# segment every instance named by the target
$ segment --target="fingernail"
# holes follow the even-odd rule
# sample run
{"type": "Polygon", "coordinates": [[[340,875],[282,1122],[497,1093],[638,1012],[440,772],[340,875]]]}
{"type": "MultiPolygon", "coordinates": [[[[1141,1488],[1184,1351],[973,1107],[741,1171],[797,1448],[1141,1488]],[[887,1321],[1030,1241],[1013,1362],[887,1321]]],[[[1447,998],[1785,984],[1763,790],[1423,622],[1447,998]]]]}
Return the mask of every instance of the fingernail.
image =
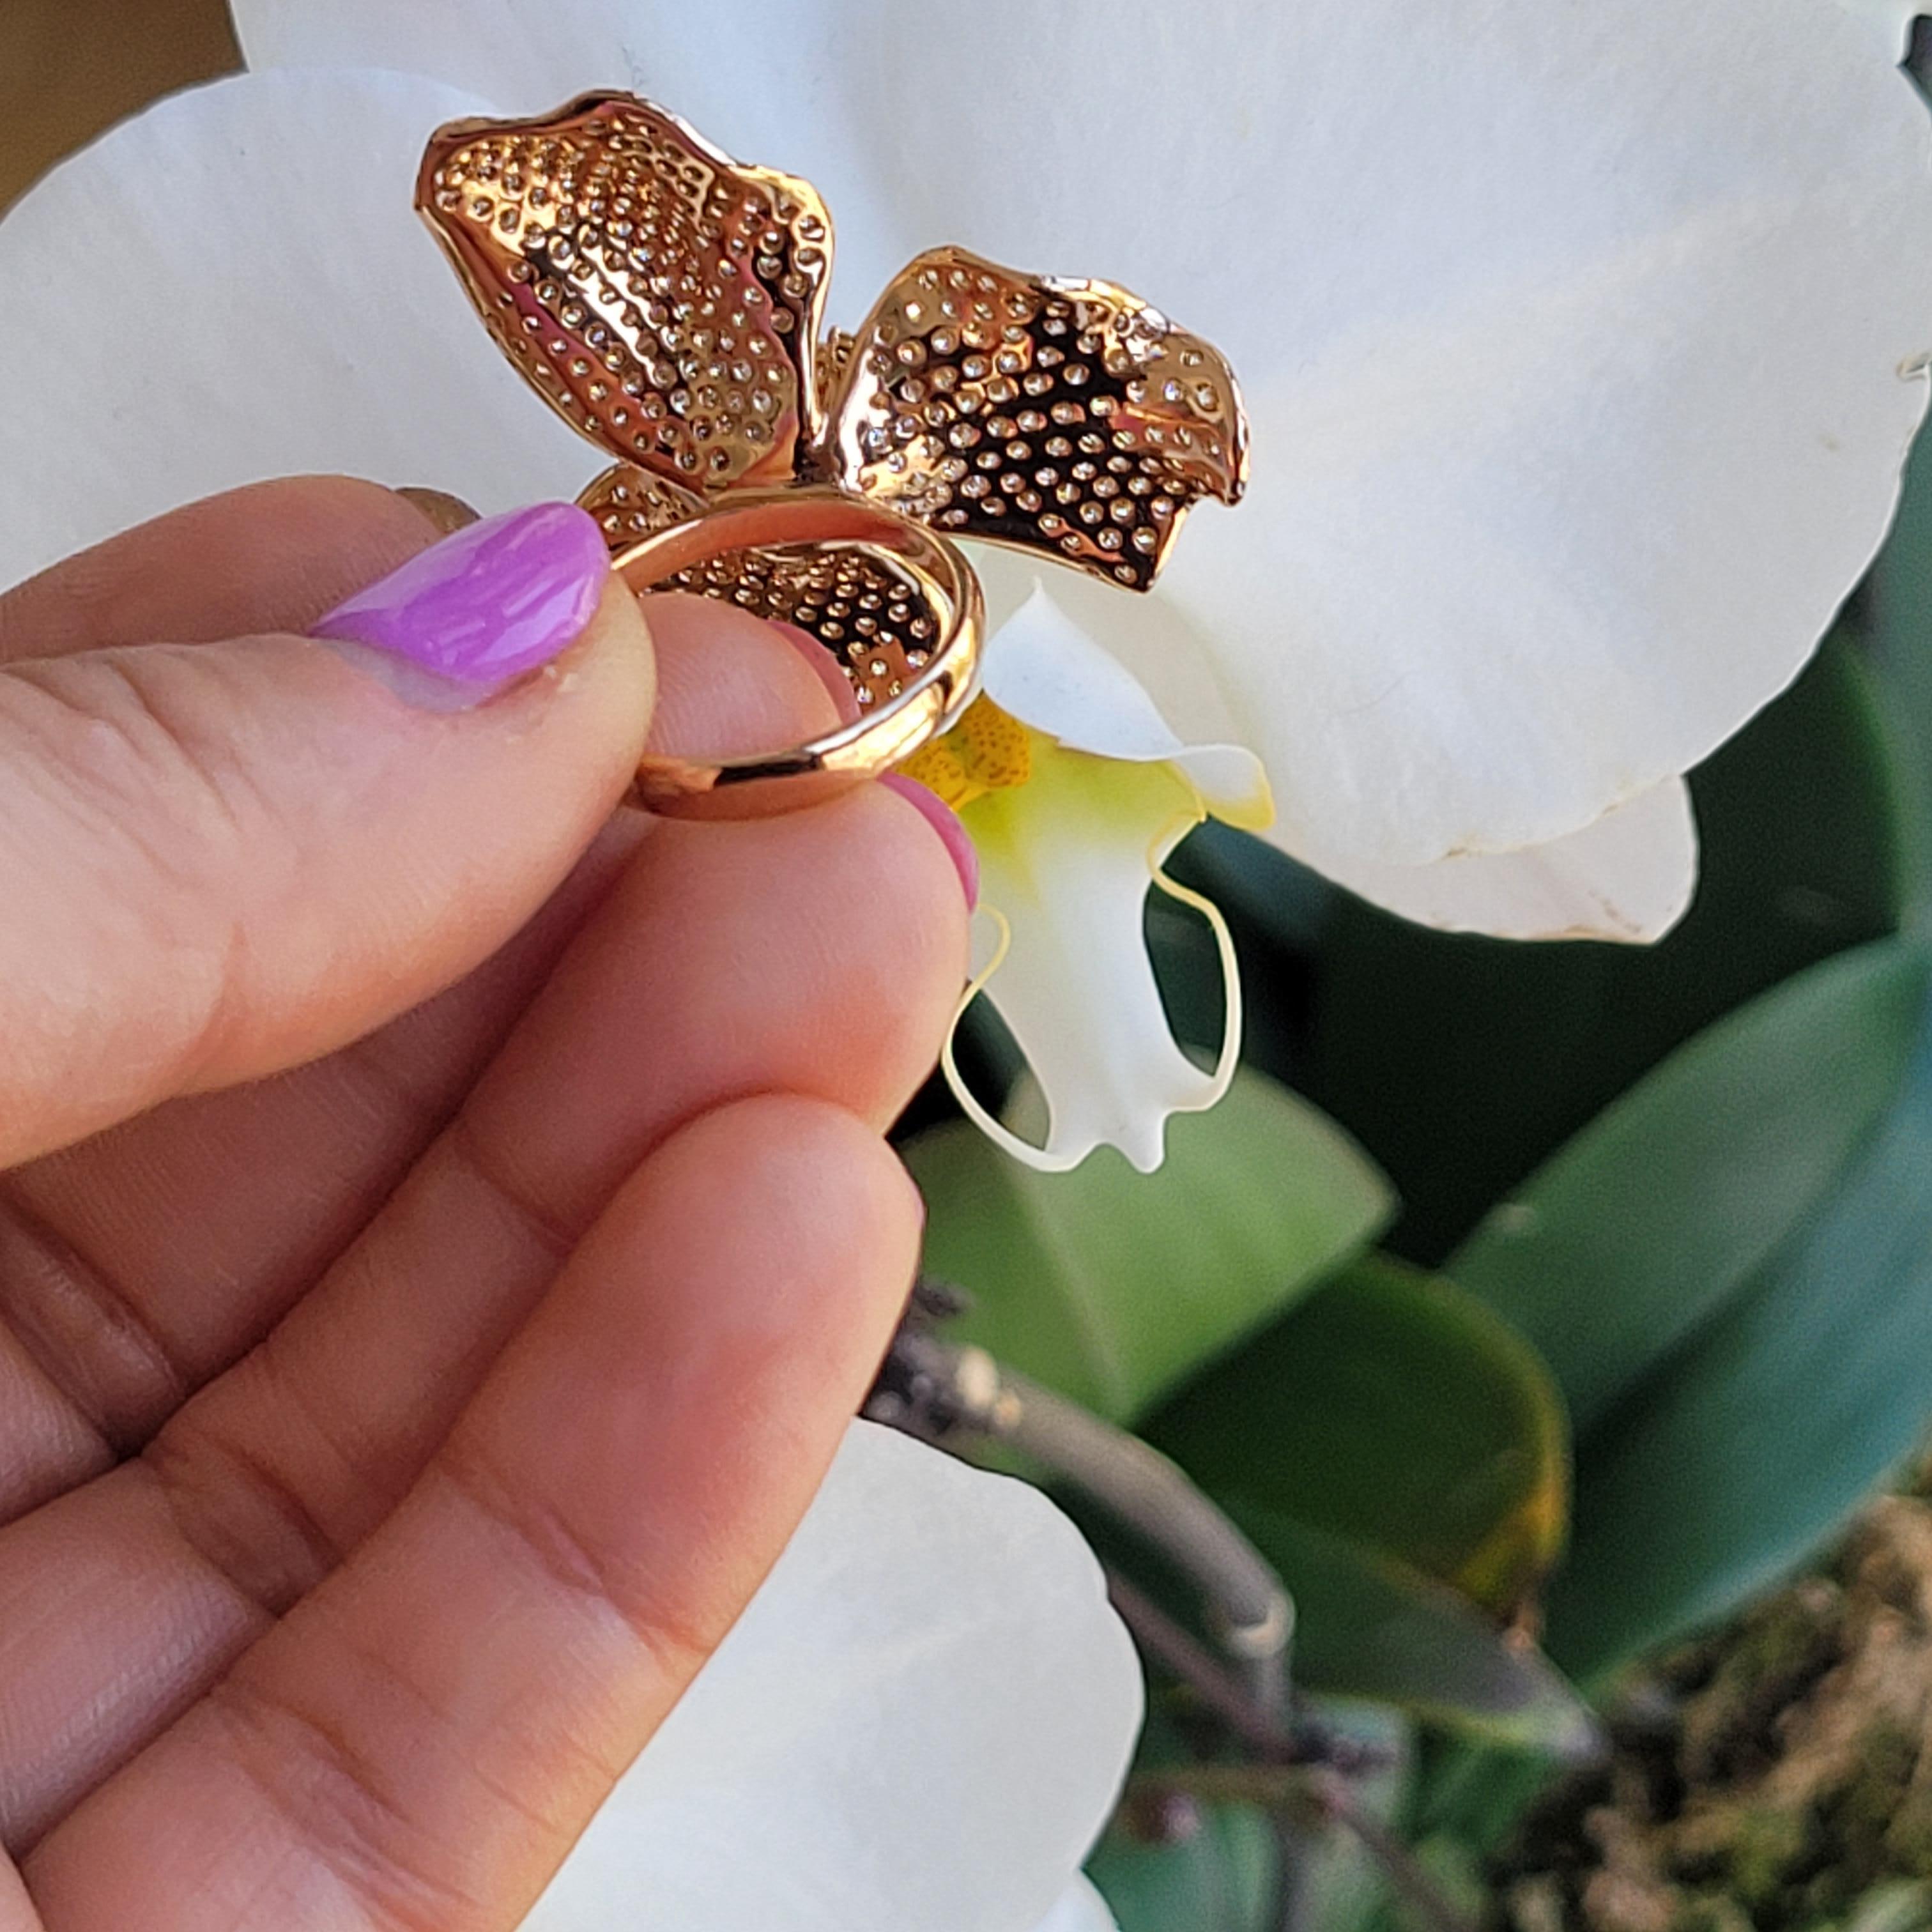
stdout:
{"type": "Polygon", "coordinates": [[[394,493],[411,503],[442,535],[449,535],[479,520],[480,513],[463,500],[451,494],[425,486],[398,486],[394,493]]]}
{"type": "Polygon", "coordinates": [[[910,803],[926,819],[944,844],[958,873],[969,912],[977,908],[979,888],[979,864],[974,843],[957,814],[929,787],[898,773],[888,773],[878,782],[910,803]]]}
{"type": "Polygon", "coordinates": [[[434,710],[466,709],[556,656],[582,634],[595,611],[608,578],[608,552],[597,524],[586,512],[568,503],[547,503],[475,522],[446,537],[323,616],[309,634],[337,646],[411,702],[434,710]]]}

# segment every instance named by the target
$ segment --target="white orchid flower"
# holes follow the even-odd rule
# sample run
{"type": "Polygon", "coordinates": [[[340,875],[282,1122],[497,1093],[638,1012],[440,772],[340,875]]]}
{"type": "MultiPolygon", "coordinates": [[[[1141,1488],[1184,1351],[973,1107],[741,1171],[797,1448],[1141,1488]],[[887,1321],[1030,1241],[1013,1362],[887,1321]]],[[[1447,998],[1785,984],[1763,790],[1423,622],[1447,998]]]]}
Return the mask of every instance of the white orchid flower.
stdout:
{"type": "Polygon", "coordinates": [[[1880,38],[1880,44],[1889,59],[1902,61],[1909,50],[1911,27],[1921,13],[1920,0],[1839,0],[1839,4],[1868,26],[1880,38]]]}
{"type": "MultiPolygon", "coordinates": [[[[1241,511],[1197,517],[1156,594],[1141,608],[1080,584],[1054,591],[1137,673],[1183,738],[1243,741],[1263,756],[1281,809],[1280,842],[1344,878],[1549,848],[1678,777],[1791,679],[1882,536],[1926,392],[1918,371],[1932,342],[1932,202],[1925,113],[1896,60],[1907,0],[1709,0],[1690,10],[1612,0],[1581,14],[1532,0],[1305,0],[1292,8],[1118,0],[1104,11],[983,0],[970,22],[883,0],[760,0],[698,10],[674,0],[444,0],[397,8],[378,0],[238,0],[242,44],[254,64],[380,64],[466,85],[511,112],[536,111],[602,78],[666,99],[733,152],[773,156],[815,182],[839,217],[842,286],[861,302],[916,250],[944,237],[998,260],[1118,279],[1218,343],[1241,376],[1253,418],[1254,484],[1241,511]]],[[[1576,888],[1561,928],[1642,936],[1682,902],[1692,860],[1682,814],[1648,808],[1624,836],[1651,861],[1641,898],[1614,841],[1535,861],[1532,902],[1514,914],[1493,872],[1467,881],[1486,928],[1540,930],[1557,880],[1576,888]]]]}
{"type": "Polygon", "coordinates": [[[1130,1640],[1107,1606],[1098,1567],[1070,1525],[1036,1490],[964,1466],[876,1425],[856,1424],[818,1498],[763,1589],[602,1810],[523,1925],[523,1932],[1026,1932],[1112,1926],[1074,1874],[1118,1792],[1138,1720],[1141,1678],[1130,1640]]]}
{"type": "MultiPolygon", "coordinates": [[[[0,394],[16,436],[60,457],[0,478],[0,580],[190,495],[300,466],[447,483],[490,510],[583,483],[581,446],[520,394],[408,214],[403,192],[429,128],[462,114],[541,112],[590,86],[629,86],[673,105],[730,151],[812,178],[837,214],[844,320],[917,250],[944,240],[1025,268],[1119,280],[1226,350],[1247,392],[1256,459],[1246,503],[1196,516],[1156,591],[1142,599],[1060,572],[1049,592],[1062,616],[1138,680],[1176,744],[1244,746],[1259,756],[1278,808],[1275,842],[1348,886],[1416,920],[1511,937],[1655,938],[1689,902],[1696,842],[1682,775],[1793,677],[1884,532],[1932,352],[1932,186],[1924,110],[1899,72],[1908,0],[1708,0],[1690,10],[1610,0],[1581,14],[1535,0],[1305,0],[1294,7],[1118,0],[1105,10],[982,0],[970,20],[884,0],[758,0],[698,9],[674,0],[236,0],[242,44],[259,74],[168,103],[57,171],[0,230],[16,338],[60,345],[53,374],[17,361],[0,394]]],[[[1033,878],[1113,879],[1108,953],[1082,952],[1106,989],[1050,978],[1072,928],[1011,892],[1012,952],[992,991],[1045,1068],[1054,1165],[1097,1136],[1148,1160],[1162,1112],[1208,1090],[1168,1042],[1126,900],[1150,884],[1118,862],[1129,820],[1058,812],[1064,847],[1022,820],[1064,793],[1044,782],[975,815],[1013,834],[988,866],[989,899],[1011,886],[1023,833],[1033,878]]],[[[1034,590],[1034,566],[976,548],[995,618],[1011,618],[1034,590]]],[[[1109,749],[1102,725],[1064,735],[1013,713],[1059,742],[1109,749]]]]}
{"type": "Polygon", "coordinates": [[[1039,1928],[1036,1932],[1118,1932],[1117,1924],[1098,1890],[1084,1879],[1077,1881],[1039,1928]]]}
{"type": "MultiPolygon", "coordinates": [[[[1150,1158],[1149,1123],[1212,1090],[1151,1028],[1151,988],[1120,938],[1178,826],[1208,810],[1258,819],[1264,770],[1284,849],[1411,917],[1512,936],[1654,937],[1688,902],[1696,844],[1682,775],[1793,676],[1887,525],[1932,350],[1932,190],[1924,112],[1894,65],[1912,8],[1900,0],[1606,0],[1583,12],[1537,0],[1113,2],[1106,10],[980,0],[970,20],[897,1],[237,0],[251,74],[165,102],[59,168],[0,225],[14,356],[0,370],[0,418],[20,459],[0,467],[0,584],[188,497],[304,468],[449,484],[488,511],[580,488],[583,446],[522,392],[409,212],[407,190],[429,129],[465,115],[539,112],[590,86],[630,86],[669,103],[732,151],[810,177],[838,213],[845,320],[914,251],[944,240],[1028,268],[1121,280],[1225,347],[1246,388],[1257,461],[1246,505],[1196,517],[1158,591],[1139,600],[1066,576],[1036,604],[1033,566],[979,551],[1000,634],[988,652],[988,700],[1022,729],[1030,776],[964,800],[1016,938],[1000,997],[1052,1090],[1054,1157],[1102,1138],[1150,1158]],[[1049,968],[1076,950],[1100,989],[1077,1006],[1049,968]],[[1072,1027],[1130,1014],[1097,1049],[1072,1027]]],[[[601,1932],[635,1923],[640,1871],[663,1924],[921,1925],[979,1932],[1102,1922],[1090,1893],[1064,1886],[1117,1780],[1133,1712],[1120,1634],[1022,1492],[861,1430],[766,1591],[539,1907],[536,1924],[601,1932]],[[716,1906],[710,1882],[754,1886],[753,1832],[802,1861],[796,1889],[716,1906]],[[925,1539],[952,1514],[970,1556],[948,1566],[925,1539]],[[782,1680],[796,1729],[771,1730],[782,1680]],[[881,1590],[899,1622],[862,1621],[881,1590]]]]}
{"type": "Polygon", "coordinates": [[[1045,1148],[1036,1150],[988,1113],[958,1076],[948,1043],[946,1069],[968,1112],[994,1140],[1031,1165],[1058,1171],[1075,1166],[1097,1145],[1114,1144],[1142,1172],[1160,1166],[1165,1119],[1210,1106],[1224,1093],[1236,1067],[1240,1023],[1240,988],[1232,940],[1217,910],[1167,878],[1161,866],[1176,843],[1210,814],[1246,829],[1264,829],[1274,815],[1266,777],[1256,755],[1238,745],[1183,746],[1133,677],[1067,618],[1042,585],[988,641],[982,694],[953,730],[903,767],[958,812],[978,854],[982,901],[998,916],[998,940],[977,930],[979,974],[1028,1059],[1051,1117],[1045,1148]],[[1197,1067],[1171,1038],[1142,937],[1142,910],[1150,880],[1208,919],[1220,950],[1228,1004],[1222,1048],[1211,1072],[1197,1067]]]}

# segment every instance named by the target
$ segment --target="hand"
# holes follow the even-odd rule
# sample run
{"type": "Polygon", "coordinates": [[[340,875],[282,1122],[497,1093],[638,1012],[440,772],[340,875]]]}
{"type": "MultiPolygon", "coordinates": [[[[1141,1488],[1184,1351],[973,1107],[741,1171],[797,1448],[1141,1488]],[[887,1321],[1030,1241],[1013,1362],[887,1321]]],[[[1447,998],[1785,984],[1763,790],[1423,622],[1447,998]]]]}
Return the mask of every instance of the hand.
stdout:
{"type": "Polygon", "coordinates": [[[305,640],[320,614],[433,542],[424,514],[374,486],[312,479],[236,492],[136,530],[0,598],[0,1932],[511,1928],[756,1587],[806,1508],[891,1332],[915,1264],[919,1204],[880,1135],[928,1068],[962,978],[965,907],[946,848],[905,801],[875,787],[794,817],[724,826],[611,818],[645,736],[670,748],[748,748],[824,728],[832,701],[800,653],[742,613],[684,598],[638,604],[613,580],[564,656],[482,702],[374,655],[305,640]]]}

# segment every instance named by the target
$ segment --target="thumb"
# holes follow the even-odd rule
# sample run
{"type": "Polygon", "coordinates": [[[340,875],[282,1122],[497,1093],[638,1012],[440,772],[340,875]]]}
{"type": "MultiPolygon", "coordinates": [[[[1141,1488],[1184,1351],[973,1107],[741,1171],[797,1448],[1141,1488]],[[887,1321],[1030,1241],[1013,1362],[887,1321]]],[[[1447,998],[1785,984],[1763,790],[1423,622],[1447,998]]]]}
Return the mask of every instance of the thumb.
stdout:
{"type": "Polygon", "coordinates": [[[274,634],[196,645],[147,644],[16,661],[0,668],[0,1168],[82,1136],[170,1096],[274,1072],[344,1044],[458,978],[504,942],[556,886],[626,790],[649,726],[655,679],[650,640],[634,598],[610,573],[601,532],[582,511],[549,504],[469,526],[338,608],[305,638],[274,634]]]}

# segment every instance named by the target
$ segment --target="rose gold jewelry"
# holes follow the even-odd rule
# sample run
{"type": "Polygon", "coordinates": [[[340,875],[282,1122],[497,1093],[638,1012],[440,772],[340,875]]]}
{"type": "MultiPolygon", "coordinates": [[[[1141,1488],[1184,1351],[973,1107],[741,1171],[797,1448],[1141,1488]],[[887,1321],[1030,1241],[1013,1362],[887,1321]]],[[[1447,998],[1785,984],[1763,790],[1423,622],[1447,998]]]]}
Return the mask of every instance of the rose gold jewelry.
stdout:
{"type": "Polygon", "coordinates": [[[868,602],[880,616],[860,638],[866,654],[862,662],[845,652],[839,659],[868,710],[844,728],[776,754],[700,764],[650,754],[641,762],[636,788],[640,802],[662,812],[704,808],[710,816],[760,816],[812,802],[854,782],[881,775],[916,751],[956,716],[969,698],[984,625],[980,584],[959,550],[909,518],[833,490],[796,488],[731,492],[709,511],[639,538],[617,551],[614,566],[640,592],[665,584],[762,605],[799,622],[814,584],[820,636],[829,626],[849,632],[830,612],[844,607],[864,617],[868,602]],[[934,644],[928,652],[908,641],[929,627],[934,644]],[[773,599],[772,580],[790,572],[792,587],[773,599]]]}
{"type": "Polygon", "coordinates": [[[416,199],[500,346],[556,412],[617,461],[583,493],[632,587],[692,590],[802,628],[831,652],[851,682],[860,716],[837,731],[768,757],[700,761],[646,758],[637,793],[653,809],[691,816],[756,816],[802,804],[896,765],[953,721],[972,694],[984,622],[978,585],[956,537],[1012,545],[1139,591],[1150,587],[1190,507],[1203,495],[1236,502],[1246,480],[1246,424],[1232,373],[1220,353],[1112,284],[1028,277],[950,248],[921,255],[894,278],[856,334],[820,331],[832,247],[830,214],[807,182],[730,160],[674,116],[628,94],[591,94],[536,121],[454,122],[431,138],[416,199]]]}

